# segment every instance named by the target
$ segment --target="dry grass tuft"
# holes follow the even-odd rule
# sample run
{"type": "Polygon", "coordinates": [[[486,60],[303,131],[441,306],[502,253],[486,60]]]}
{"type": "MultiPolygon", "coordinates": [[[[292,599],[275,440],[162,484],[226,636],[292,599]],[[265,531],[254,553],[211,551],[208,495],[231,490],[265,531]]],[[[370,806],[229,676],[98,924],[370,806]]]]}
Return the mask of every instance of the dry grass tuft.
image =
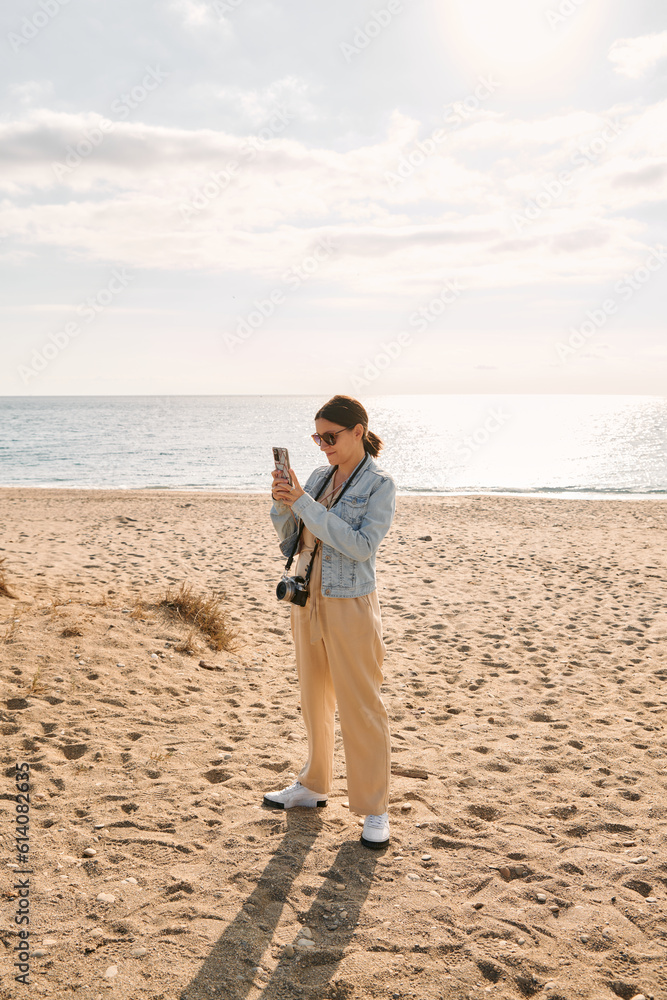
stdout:
{"type": "Polygon", "coordinates": [[[136,619],[138,620],[143,618],[146,613],[146,609],[143,597],[138,595],[134,600],[132,609],[130,613],[130,618],[136,619]]]}
{"type": "Polygon", "coordinates": [[[132,619],[143,622],[154,623],[149,617],[150,611],[155,608],[155,604],[147,600],[142,593],[134,598],[133,607],[129,616],[132,619]]]}
{"type": "Polygon", "coordinates": [[[20,619],[11,619],[6,630],[2,637],[2,642],[8,644],[16,641],[19,629],[20,619]]]}
{"type": "Polygon", "coordinates": [[[191,628],[186,637],[173,646],[174,651],[188,655],[192,655],[198,651],[198,645],[195,630],[191,628]]]}
{"type": "Polygon", "coordinates": [[[34,693],[39,692],[44,690],[40,675],[42,668],[41,663],[37,668],[34,676],[31,683],[30,688],[30,693],[34,693]]]}
{"type": "Polygon", "coordinates": [[[66,599],[54,597],[51,600],[49,609],[47,609],[50,616],[50,620],[53,622],[61,613],[57,609],[71,603],[71,598],[66,599]]]}
{"type": "Polygon", "coordinates": [[[108,599],[107,594],[103,594],[98,600],[88,602],[88,607],[107,607],[111,604],[108,599]]]}
{"type": "MultiPolygon", "coordinates": [[[[232,648],[235,635],[229,625],[227,614],[223,608],[220,598],[215,596],[205,597],[195,594],[189,584],[182,584],[175,594],[170,589],[160,603],[171,615],[194,626],[206,637],[208,644],[211,649],[228,651],[232,648]]],[[[191,633],[183,642],[193,647],[193,634],[191,633]]]]}
{"type": "Polygon", "coordinates": [[[16,599],[16,595],[12,592],[7,583],[6,568],[5,564],[6,562],[6,557],[0,557],[0,596],[4,596],[11,599],[16,599]]]}
{"type": "Polygon", "coordinates": [[[80,629],[76,626],[66,626],[59,635],[62,637],[69,637],[82,636],[83,634],[80,629]]]}

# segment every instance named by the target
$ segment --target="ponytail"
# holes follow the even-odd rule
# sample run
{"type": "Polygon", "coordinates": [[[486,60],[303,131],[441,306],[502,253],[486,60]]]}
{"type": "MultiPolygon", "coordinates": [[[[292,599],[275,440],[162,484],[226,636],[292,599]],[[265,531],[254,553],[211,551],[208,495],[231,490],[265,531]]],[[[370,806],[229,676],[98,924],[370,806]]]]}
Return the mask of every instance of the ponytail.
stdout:
{"type": "Polygon", "coordinates": [[[374,432],[365,430],[363,440],[365,451],[375,458],[383,447],[383,442],[374,432]]]}

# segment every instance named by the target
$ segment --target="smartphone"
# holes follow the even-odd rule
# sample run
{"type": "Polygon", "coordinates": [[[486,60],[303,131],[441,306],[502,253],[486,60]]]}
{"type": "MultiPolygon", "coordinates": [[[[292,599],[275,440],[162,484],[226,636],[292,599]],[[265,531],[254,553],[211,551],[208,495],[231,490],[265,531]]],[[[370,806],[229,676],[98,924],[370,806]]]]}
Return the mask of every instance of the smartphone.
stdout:
{"type": "Polygon", "coordinates": [[[290,465],[288,452],[287,448],[273,447],[273,453],[275,468],[282,473],[282,477],[288,481],[290,486],[294,486],[289,473],[290,465]]]}

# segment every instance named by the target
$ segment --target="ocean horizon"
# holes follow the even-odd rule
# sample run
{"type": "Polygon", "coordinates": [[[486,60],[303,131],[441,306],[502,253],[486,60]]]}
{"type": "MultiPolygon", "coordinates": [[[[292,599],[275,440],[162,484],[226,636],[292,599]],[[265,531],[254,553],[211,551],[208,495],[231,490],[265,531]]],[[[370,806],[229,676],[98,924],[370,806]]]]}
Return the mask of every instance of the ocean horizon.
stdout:
{"type": "MultiPolygon", "coordinates": [[[[667,495],[667,397],[608,395],[424,395],[370,396],[363,401],[369,414],[369,425],[385,442],[378,463],[395,477],[399,494],[483,494],[647,498],[667,495]]],[[[320,396],[239,395],[143,396],[0,396],[0,485],[51,488],[208,490],[237,493],[269,493],[273,445],[285,446],[302,484],[315,467],[327,463],[311,439],[315,413],[325,400],[320,396]]]]}

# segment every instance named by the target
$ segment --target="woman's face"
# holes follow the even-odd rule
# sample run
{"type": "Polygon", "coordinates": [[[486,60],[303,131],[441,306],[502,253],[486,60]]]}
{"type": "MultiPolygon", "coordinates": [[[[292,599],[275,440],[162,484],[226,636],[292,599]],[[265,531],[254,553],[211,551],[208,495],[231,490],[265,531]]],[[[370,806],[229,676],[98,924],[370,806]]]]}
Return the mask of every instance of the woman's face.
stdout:
{"type": "Polygon", "coordinates": [[[321,418],[315,421],[316,432],[321,435],[327,432],[336,433],[335,444],[331,445],[321,442],[320,448],[326,455],[331,465],[343,465],[358,455],[363,437],[363,424],[358,424],[350,429],[344,429],[343,425],[333,423],[321,418]]]}

